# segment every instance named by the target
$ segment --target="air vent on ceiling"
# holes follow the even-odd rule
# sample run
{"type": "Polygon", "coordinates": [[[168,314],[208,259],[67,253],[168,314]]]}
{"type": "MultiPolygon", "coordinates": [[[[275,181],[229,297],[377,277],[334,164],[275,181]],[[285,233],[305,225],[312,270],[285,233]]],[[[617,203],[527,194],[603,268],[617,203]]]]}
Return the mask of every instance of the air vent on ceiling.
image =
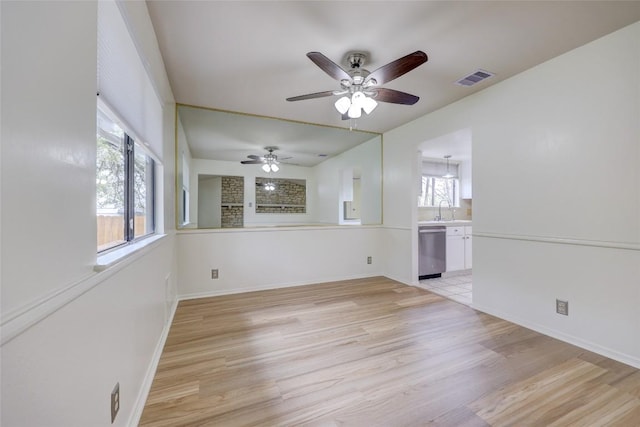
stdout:
{"type": "Polygon", "coordinates": [[[458,85],[467,86],[471,86],[495,75],[493,73],[483,70],[479,69],[471,74],[464,77],[456,82],[458,85]]]}

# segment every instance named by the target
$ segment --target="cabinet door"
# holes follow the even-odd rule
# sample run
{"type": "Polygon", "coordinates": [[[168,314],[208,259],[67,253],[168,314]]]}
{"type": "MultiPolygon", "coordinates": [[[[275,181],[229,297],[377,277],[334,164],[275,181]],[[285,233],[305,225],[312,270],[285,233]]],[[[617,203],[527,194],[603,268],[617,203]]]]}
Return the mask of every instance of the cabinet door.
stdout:
{"type": "Polygon", "coordinates": [[[446,237],[446,272],[461,270],[465,269],[465,236],[454,235],[446,237]]]}

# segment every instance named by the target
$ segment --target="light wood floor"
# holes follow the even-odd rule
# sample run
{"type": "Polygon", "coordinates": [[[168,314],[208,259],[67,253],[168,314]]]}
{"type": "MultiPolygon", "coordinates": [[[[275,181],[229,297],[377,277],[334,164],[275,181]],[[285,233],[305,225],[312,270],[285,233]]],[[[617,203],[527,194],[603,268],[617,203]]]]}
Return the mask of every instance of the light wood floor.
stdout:
{"type": "Polygon", "coordinates": [[[421,289],[403,285],[385,278],[373,278],[185,301],[180,303],[142,416],[141,426],[426,426],[640,426],[640,371],[622,364],[474,310],[421,289]]]}

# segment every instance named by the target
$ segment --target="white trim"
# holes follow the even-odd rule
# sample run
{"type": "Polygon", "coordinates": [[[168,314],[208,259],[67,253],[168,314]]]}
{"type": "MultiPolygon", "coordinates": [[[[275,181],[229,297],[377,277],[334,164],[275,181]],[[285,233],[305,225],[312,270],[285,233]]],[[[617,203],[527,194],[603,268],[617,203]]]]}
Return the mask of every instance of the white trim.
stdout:
{"type": "Polygon", "coordinates": [[[140,252],[149,248],[156,242],[160,240],[166,236],[166,234],[155,234],[113,250],[101,255],[98,255],[96,264],[94,267],[94,271],[99,272],[103,271],[140,252]]]}
{"type": "Polygon", "coordinates": [[[304,286],[341,281],[360,279],[375,277],[385,277],[383,273],[377,272],[343,277],[318,280],[306,282],[293,282],[282,284],[271,284],[254,287],[229,289],[223,290],[216,290],[189,294],[179,295],[177,300],[182,301],[203,298],[237,294],[268,290],[281,289],[300,286],[304,286]]]}
{"type": "Polygon", "coordinates": [[[581,339],[572,335],[566,334],[560,331],[546,327],[536,323],[527,321],[516,316],[512,316],[497,310],[473,303],[472,308],[476,310],[533,330],[540,333],[560,340],[568,343],[629,365],[634,367],[640,369],[640,358],[605,347],[599,345],[595,343],[581,339]]]}
{"type": "Polygon", "coordinates": [[[246,226],[243,228],[222,228],[196,229],[186,228],[176,230],[176,234],[203,234],[226,233],[264,232],[268,232],[297,231],[302,231],[317,230],[323,231],[330,230],[349,230],[372,229],[383,228],[380,224],[372,225],[314,225],[294,224],[292,225],[264,225],[246,226]]]}
{"type": "Polygon", "coordinates": [[[127,254],[123,254],[107,263],[100,264],[99,272],[84,277],[79,280],[52,292],[36,300],[3,314],[0,327],[1,331],[0,345],[3,345],[68,304],[144,255],[157,245],[167,235],[158,235],[151,239],[146,239],[140,242],[138,247],[131,248],[127,254]]]}
{"type": "Polygon", "coordinates": [[[386,229],[395,230],[408,231],[412,231],[413,229],[413,227],[395,226],[384,226],[381,228],[386,229]]]}
{"type": "Polygon", "coordinates": [[[498,233],[486,232],[479,232],[475,231],[471,234],[475,237],[479,237],[499,239],[528,241],[545,243],[571,245],[597,247],[640,251],[640,243],[625,242],[602,241],[579,239],[574,239],[558,237],[536,236],[498,233]]]}
{"type": "Polygon", "coordinates": [[[142,384],[140,388],[127,424],[129,426],[138,426],[152,385],[163,350],[171,328],[178,304],[178,300],[173,302],[173,303],[170,315],[166,322],[153,354],[152,359],[148,367],[142,384]]]}

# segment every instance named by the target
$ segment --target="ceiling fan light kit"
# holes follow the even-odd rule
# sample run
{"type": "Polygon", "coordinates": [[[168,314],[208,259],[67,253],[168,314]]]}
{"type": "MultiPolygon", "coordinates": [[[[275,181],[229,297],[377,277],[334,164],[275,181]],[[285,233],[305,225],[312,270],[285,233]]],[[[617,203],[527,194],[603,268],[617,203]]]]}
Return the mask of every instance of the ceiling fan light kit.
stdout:
{"type": "MultiPolygon", "coordinates": [[[[269,146],[264,149],[268,151],[264,156],[250,155],[247,157],[252,160],[245,160],[240,162],[243,164],[262,164],[261,168],[264,172],[268,173],[273,172],[277,172],[280,170],[278,158],[274,153],[274,151],[278,150],[278,147],[273,146],[269,146]]],[[[288,159],[291,157],[285,157],[282,159],[288,159]]]]}
{"type": "Polygon", "coordinates": [[[336,109],[343,115],[347,114],[349,118],[360,118],[362,110],[368,115],[377,107],[378,103],[372,98],[368,97],[361,91],[355,91],[351,97],[344,96],[338,99],[335,104],[336,109]]]}
{"type": "Polygon", "coordinates": [[[277,164],[270,162],[272,163],[266,163],[262,166],[262,170],[268,173],[271,172],[278,172],[279,168],[277,165],[277,164]]]}
{"type": "Polygon", "coordinates": [[[345,70],[341,67],[319,52],[308,52],[306,56],[330,76],[340,82],[341,90],[319,92],[310,94],[287,98],[288,102],[332,96],[341,96],[334,104],[335,108],[342,116],[343,120],[360,118],[363,111],[368,115],[376,108],[379,102],[383,102],[407,105],[413,105],[419,100],[417,96],[391,89],[377,87],[403,75],[428,61],[427,55],[421,51],[416,51],[410,54],[370,72],[362,67],[366,59],[366,54],[355,52],[348,55],[349,71],[345,70]]]}

